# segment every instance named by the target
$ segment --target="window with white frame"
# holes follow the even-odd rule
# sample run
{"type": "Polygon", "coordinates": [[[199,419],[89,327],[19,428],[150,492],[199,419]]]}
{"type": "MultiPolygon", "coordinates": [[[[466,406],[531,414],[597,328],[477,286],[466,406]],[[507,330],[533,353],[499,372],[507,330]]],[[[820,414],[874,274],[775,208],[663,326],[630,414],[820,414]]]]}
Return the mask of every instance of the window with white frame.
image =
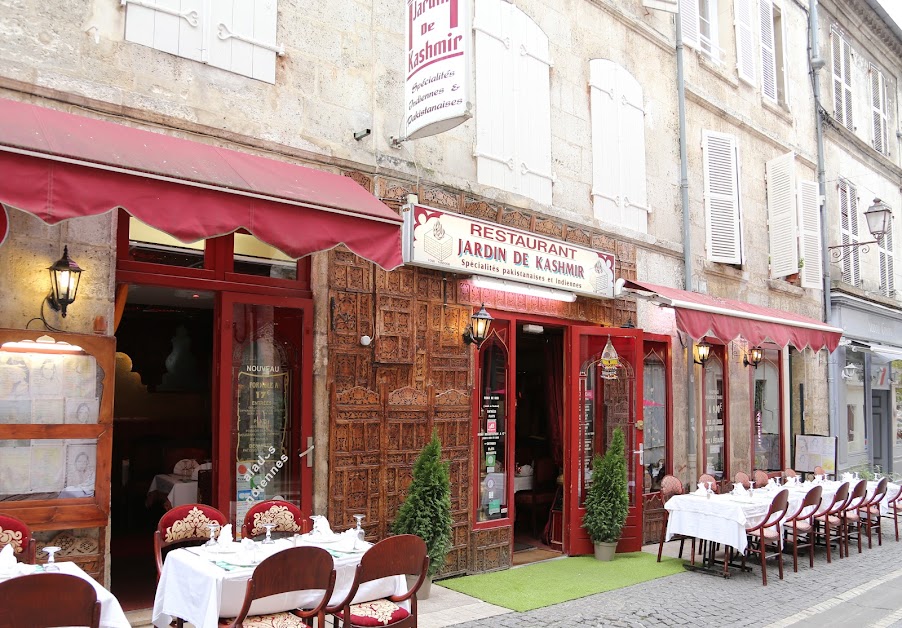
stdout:
{"type": "MultiPolygon", "coordinates": [[[[841,244],[846,245],[859,243],[858,207],[857,189],[846,179],[840,179],[838,183],[840,214],[840,222],[841,244]]],[[[860,248],[856,246],[850,246],[843,249],[842,266],[842,281],[860,287],[860,248]]]]}
{"type": "Polygon", "coordinates": [[[550,59],[548,38],[535,22],[516,6],[504,0],[480,0],[476,5],[475,23],[476,85],[476,136],[477,178],[479,183],[522,195],[546,204],[552,204],[550,74],[550,59]]]}
{"type": "Polygon", "coordinates": [[[879,260],[880,280],[880,288],[883,295],[891,298],[895,297],[894,280],[894,252],[893,248],[894,244],[893,224],[890,220],[889,228],[885,234],[877,238],[879,260]]]}
{"type": "Polygon", "coordinates": [[[837,29],[831,29],[831,43],[833,78],[834,118],[849,129],[854,131],[852,95],[852,49],[849,43],[837,29]]]}
{"type": "Polygon", "coordinates": [[[647,232],[647,199],[643,91],[641,85],[626,69],[609,60],[595,59],[590,61],[590,87],[593,163],[593,205],[595,218],[641,232],[647,232]]]}
{"type": "Polygon", "coordinates": [[[739,183],[739,162],[737,141],[733,135],[704,130],[703,135],[704,203],[706,214],[706,241],[707,259],[713,262],[736,264],[743,264],[743,253],[739,183]]]}
{"type": "Polygon", "coordinates": [[[721,29],[730,22],[720,15],[722,1],[726,7],[726,0],[680,0],[679,9],[681,24],[681,31],[683,43],[700,51],[713,60],[720,61],[723,57],[720,46],[720,41],[724,38],[721,34],[721,29]]]}
{"type": "Polygon", "coordinates": [[[799,272],[802,288],[822,289],[822,252],[820,238],[819,198],[817,182],[812,180],[797,180],[795,173],[795,155],[791,152],[766,162],[765,167],[770,255],[770,277],[779,279],[799,272]]]}
{"type": "Polygon", "coordinates": [[[885,155],[889,154],[887,114],[887,97],[885,76],[874,64],[870,64],[869,73],[871,112],[872,110],[872,146],[879,152],[885,155]]]}
{"type": "Polygon", "coordinates": [[[121,0],[126,7],[125,40],[266,82],[275,83],[275,57],[284,54],[284,48],[277,43],[277,0],[232,0],[165,2],[161,0],[121,0]]]}

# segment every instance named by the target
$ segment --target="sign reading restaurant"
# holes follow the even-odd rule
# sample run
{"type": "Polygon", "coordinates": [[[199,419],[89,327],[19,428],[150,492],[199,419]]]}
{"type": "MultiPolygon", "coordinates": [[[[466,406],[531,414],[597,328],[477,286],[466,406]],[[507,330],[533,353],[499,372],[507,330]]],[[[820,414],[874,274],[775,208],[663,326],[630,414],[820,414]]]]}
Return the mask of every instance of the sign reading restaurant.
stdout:
{"type": "Polygon", "coordinates": [[[592,297],[613,297],[615,258],[613,254],[601,252],[517,229],[419,205],[414,205],[404,213],[403,254],[405,263],[453,272],[490,276],[506,280],[558,289],[592,297]]]}
{"type": "Polygon", "coordinates": [[[406,44],[405,101],[406,139],[417,139],[444,132],[464,122],[469,116],[469,99],[470,33],[469,0],[407,0],[405,39],[406,44]]]}

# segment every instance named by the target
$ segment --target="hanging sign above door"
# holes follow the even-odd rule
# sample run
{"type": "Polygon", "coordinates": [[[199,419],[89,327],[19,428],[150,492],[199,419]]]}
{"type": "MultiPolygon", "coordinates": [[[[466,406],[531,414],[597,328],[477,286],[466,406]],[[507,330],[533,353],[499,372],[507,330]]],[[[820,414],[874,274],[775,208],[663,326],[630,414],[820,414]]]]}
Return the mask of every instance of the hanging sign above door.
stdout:
{"type": "Polygon", "coordinates": [[[613,254],[602,252],[521,230],[419,205],[414,205],[404,212],[402,251],[405,263],[447,271],[495,277],[500,279],[561,290],[596,298],[613,298],[615,258],[613,254]]]}

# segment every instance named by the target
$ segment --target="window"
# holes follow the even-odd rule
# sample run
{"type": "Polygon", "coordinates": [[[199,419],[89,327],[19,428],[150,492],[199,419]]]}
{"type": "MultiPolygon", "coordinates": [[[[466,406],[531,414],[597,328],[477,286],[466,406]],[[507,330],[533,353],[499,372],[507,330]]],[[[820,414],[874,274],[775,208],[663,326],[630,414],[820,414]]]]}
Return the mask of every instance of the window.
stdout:
{"type": "Polygon", "coordinates": [[[849,454],[860,454],[865,452],[865,441],[867,437],[864,410],[864,358],[862,354],[852,352],[847,350],[845,354],[845,366],[842,373],[842,377],[845,384],[846,418],[846,424],[849,454]]]}
{"type": "Polygon", "coordinates": [[[706,233],[707,257],[709,261],[733,264],[741,264],[743,260],[742,249],[740,201],[739,202],[738,149],[735,138],[731,135],[705,130],[703,134],[704,188],[704,201],[706,213],[706,233]]]}
{"type": "MultiPolygon", "coordinates": [[[[680,0],[680,16],[683,42],[703,53],[714,61],[720,61],[723,57],[719,43],[721,38],[720,29],[721,21],[719,13],[720,9],[720,0],[680,0]]],[[[728,20],[724,20],[723,24],[728,24],[728,20]]]]}
{"type": "Polygon", "coordinates": [[[266,82],[275,84],[275,56],[284,54],[283,48],[276,43],[277,0],[216,0],[212,2],[182,2],[183,10],[172,8],[158,0],[122,0],[126,7],[126,40],[266,82]]]}
{"type": "Polygon", "coordinates": [[[477,177],[479,183],[522,195],[546,204],[551,204],[553,175],[551,168],[550,60],[548,38],[532,19],[511,3],[501,0],[480,0],[476,7],[475,31],[476,55],[476,137],[477,177]]]}
{"type": "Polygon", "coordinates": [[[883,295],[891,298],[895,297],[894,280],[894,264],[893,223],[890,221],[888,230],[885,235],[877,238],[879,260],[880,278],[880,290],[883,295]]]}
{"type": "Polygon", "coordinates": [[[834,118],[849,129],[854,131],[853,117],[852,94],[852,50],[850,45],[838,30],[834,29],[831,32],[831,41],[834,91],[834,118]]]}
{"type": "Polygon", "coordinates": [[[651,348],[646,344],[647,352],[644,359],[643,384],[644,389],[643,400],[643,445],[645,468],[645,479],[644,492],[660,491],[660,483],[670,467],[667,457],[668,408],[669,404],[668,393],[668,377],[666,355],[667,345],[663,343],[655,343],[651,348]]]}
{"type": "Polygon", "coordinates": [[[590,88],[592,127],[593,169],[593,203],[595,218],[641,232],[647,232],[647,204],[643,93],[642,87],[628,71],[610,60],[596,59],[590,61],[590,88]]]}
{"type": "Polygon", "coordinates": [[[774,471],[783,469],[781,454],[782,427],[782,416],[780,403],[781,373],[779,365],[780,355],[779,351],[767,348],[763,353],[763,357],[757,368],[753,369],[752,412],[752,452],[753,468],[774,471]]]}
{"type": "Polygon", "coordinates": [[[819,196],[816,181],[796,181],[794,153],[788,153],[765,163],[770,254],[770,277],[780,278],[799,273],[802,287],[818,289],[822,288],[822,265],[820,235],[819,196]]]}
{"type": "Polygon", "coordinates": [[[704,419],[703,434],[703,446],[705,467],[703,472],[712,475],[718,480],[722,480],[728,477],[726,466],[726,446],[728,435],[725,390],[725,384],[723,354],[723,346],[713,346],[709,358],[704,367],[703,393],[704,401],[703,415],[704,419]]]}
{"type": "Polygon", "coordinates": [[[870,87],[870,99],[872,107],[872,146],[880,153],[888,155],[889,151],[887,120],[887,99],[885,78],[882,72],[871,63],[869,71],[870,87]]]}
{"type": "MultiPolygon", "coordinates": [[[[841,244],[846,245],[859,242],[858,216],[857,203],[858,205],[857,191],[854,185],[844,179],[840,179],[838,185],[839,195],[840,215],[841,244]]],[[[860,287],[860,247],[847,247],[842,258],[842,281],[860,287]]]]}
{"type": "Polygon", "coordinates": [[[480,350],[480,384],[478,438],[478,456],[479,500],[476,516],[478,522],[508,518],[507,496],[506,448],[508,423],[506,396],[508,385],[508,350],[494,333],[483,345],[480,350]]]}
{"type": "Polygon", "coordinates": [[[735,9],[737,64],[737,69],[739,78],[753,85],[756,85],[756,71],[754,41],[752,26],[754,11],[754,5],[753,0],[735,0],[735,9]]]}
{"type": "Polygon", "coordinates": [[[164,232],[156,229],[134,218],[127,218],[129,243],[128,253],[130,260],[190,268],[204,268],[205,245],[206,241],[202,240],[186,244],[164,232]]]}

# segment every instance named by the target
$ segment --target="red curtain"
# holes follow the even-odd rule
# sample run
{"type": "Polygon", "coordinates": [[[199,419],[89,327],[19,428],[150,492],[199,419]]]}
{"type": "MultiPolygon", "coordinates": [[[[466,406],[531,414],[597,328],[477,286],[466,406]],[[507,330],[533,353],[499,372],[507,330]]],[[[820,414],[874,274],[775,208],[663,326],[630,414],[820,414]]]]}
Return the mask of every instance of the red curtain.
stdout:
{"type": "Polygon", "coordinates": [[[564,417],[563,386],[563,344],[561,336],[552,338],[546,338],[545,347],[545,361],[548,371],[545,379],[547,408],[549,423],[549,438],[552,458],[559,469],[563,467],[563,423],[564,417]]]}

